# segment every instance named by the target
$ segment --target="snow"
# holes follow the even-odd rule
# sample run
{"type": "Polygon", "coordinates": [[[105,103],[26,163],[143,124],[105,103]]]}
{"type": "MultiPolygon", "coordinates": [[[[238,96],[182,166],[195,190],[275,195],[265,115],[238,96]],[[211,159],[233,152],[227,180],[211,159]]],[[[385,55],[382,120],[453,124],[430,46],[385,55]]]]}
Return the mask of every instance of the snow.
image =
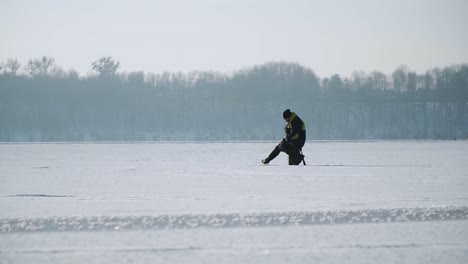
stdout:
{"type": "Polygon", "coordinates": [[[468,256],[468,141],[310,141],[304,149],[307,166],[288,166],[286,155],[282,154],[267,166],[259,164],[275,146],[275,142],[196,143],[98,143],[0,144],[0,263],[48,263],[52,262],[83,263],[91,261],[121,263],[148,263],[158,262],[181,263],[300,263],[312,261],[326,263],[393,263],[399,261],[414,263],[467,263],[468,256]]]}

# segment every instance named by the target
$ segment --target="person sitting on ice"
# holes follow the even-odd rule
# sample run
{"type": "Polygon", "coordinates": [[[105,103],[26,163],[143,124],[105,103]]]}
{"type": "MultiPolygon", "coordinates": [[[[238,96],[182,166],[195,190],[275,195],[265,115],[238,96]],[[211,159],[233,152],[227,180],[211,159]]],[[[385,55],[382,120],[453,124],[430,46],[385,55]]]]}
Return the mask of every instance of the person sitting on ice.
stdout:
{"type": "Polygon", "coordinates": [[[288,109],[283,112],[283,119],[288,123],[285,127],[285,131],[286,135],[279,144],[278,144],[267,158],[262,160],[262,164],[267,164],[277,157],[281,151],[289,155],[289,165],[299,165],[302,161],[305,166],[304,156],[305,157],[302,153],[302,147],[304,146],[306,139],[306,133],[305,124],[297,114],[288,109]]]}

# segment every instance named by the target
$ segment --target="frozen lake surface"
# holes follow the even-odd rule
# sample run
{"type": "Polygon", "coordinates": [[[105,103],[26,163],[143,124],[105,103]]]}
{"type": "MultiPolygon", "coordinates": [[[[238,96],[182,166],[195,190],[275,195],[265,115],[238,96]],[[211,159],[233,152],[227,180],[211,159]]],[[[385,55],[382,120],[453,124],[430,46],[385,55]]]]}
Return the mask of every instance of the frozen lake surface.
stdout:
{"type": "Polygon", "coordinates": [[[276,143],[126,143],[78,144],[0,144],[0,263],[85,263],[89,262],[134,263],[308,263],[312,261],[326,263],[393,263],[402,261],[408,263],[468,263],[468,141],[376,141],[372,142],[308,142],[304,150],[308,166],[287,166],[287,158],[283,153],[266,167],[259,162],[268,155],[276,143]]]}

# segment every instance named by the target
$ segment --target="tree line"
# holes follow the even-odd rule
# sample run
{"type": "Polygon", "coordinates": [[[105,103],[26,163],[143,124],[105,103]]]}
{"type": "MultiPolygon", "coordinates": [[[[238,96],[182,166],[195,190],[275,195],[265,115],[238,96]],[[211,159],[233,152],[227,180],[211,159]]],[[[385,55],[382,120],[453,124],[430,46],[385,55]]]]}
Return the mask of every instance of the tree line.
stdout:
{"type": "Polygon", "coordinates": [[[308,132],[308,139],[441,139],[468,138],[468,64],[430,69],[423,73],[417,73],[404,66],[399,66],[391,75],[376,71],[370,73],[356,72],[349,76],[333,75],[321,78],[311,69],[297,63],[271,62],[242,69],[226,74],[210,71],[183,73],[170,73],[118,72],[121,63],[111,57],[100,58],[91,64],[92,73],[82,77],[76,70],[65,70],[56,64],[53,58],[44,57],[30,60],[24,66],[14,58],[0,63],[0,141],[39,141],[196,140],[276,140],[282,137],[284,122],[281,116],[283,109],[290,108],[298,113],[305,121],[308,132]]]}

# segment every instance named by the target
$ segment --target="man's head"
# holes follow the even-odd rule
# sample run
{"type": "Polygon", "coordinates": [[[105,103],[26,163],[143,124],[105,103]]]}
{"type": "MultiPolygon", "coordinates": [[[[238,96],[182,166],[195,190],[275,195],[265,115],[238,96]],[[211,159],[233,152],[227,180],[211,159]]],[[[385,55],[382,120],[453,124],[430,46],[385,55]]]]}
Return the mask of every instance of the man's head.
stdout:
{"type": "Polygon", "coordinates": [[[289,117],[290,118],[292,114],[290,110],[291,109],[286,109],[283,113],[283,118],[285,121],[289,121],[289,117]]]}

